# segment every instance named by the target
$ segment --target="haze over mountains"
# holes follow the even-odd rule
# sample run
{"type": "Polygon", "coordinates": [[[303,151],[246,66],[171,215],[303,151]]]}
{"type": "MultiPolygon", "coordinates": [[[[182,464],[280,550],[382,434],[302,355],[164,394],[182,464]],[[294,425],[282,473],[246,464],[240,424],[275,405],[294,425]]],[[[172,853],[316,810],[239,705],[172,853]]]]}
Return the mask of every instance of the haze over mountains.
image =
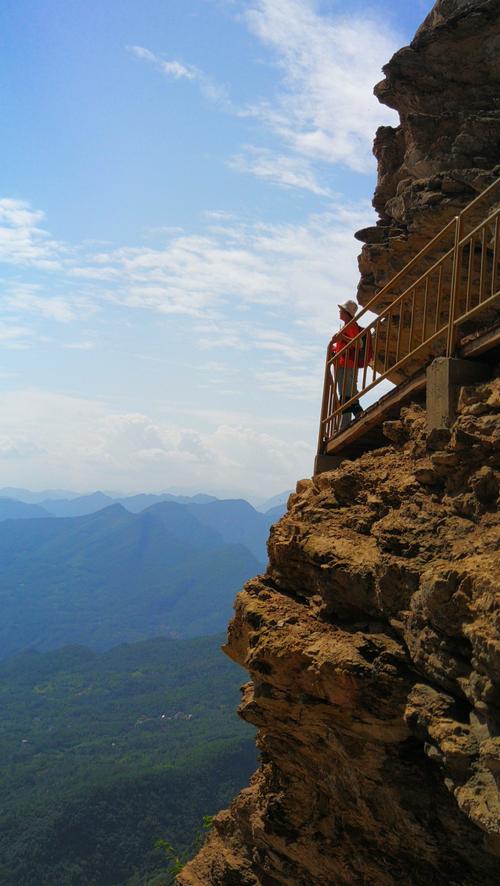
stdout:
{"type": "MultiPolygon", "coordinates": [[[[174,501],[180,504],[195,503],[205,503],[217,500],[232,500],[241,497],[227,496],[222,497],[200,493],[192,495],[165,492],[157,494],[149,493],[129,494],[125,495],[116,493],[98,491],[84,494],[67,490],[53,490],[49,489],[36,492],[21,487],[2,487],[0,491],[0,499],[8,499],[26,503],[39,505],[55,516],[75,516],[91,512],[116,502],[122,503],[127,509],[139,511],[152,504],[162,501],[174,501]],[[69,506],[69,502],[74,502],[74,507],[79,508],[81,513],[63,513],[63,509],[69,506]]],[[[286,490],[278,494],[260,501],[255,507],[257,511],[264,513],[279,506],[284,506],[289,495],[292,490],[286,490]]]]}
{"type": "Polygon", "coordinates": [[[28,503],[5,498],[0,499],[0,602],[3,617],[0,626],[0,660],[29,647],[45,651],[76,642],[98,651],[119,644],[157,636],[194,637],[225,630],[235,594],[246,580],[262,570],[266,561],[266,542],[270,526],[282,513],[281,505],[262,515],[245,500],[220,500],[201,495],[180,500],[157,500],[162,496],[136,495],[115,502],[101,492],[90,496],[50,500],[50,506],[62,515],[52,517],[45,508],[47,504],[28,503]],[[63,515],[68,510],[78,513],[86,508],[94,511],[76,516],[63,515]]]}
{"type": "MultiPolygon", "coordinates": [[[[132,513],[139,513],[151,505],[165,501],[170,501],[179,504],[206,504],[219,501],[215,496],[199,493],[192,496],[175,495],[171,493],[151,494],[142,493],[124,496],[115,496],[99,491],[83,495],[72,493],[50,490],[38,493],[34,493],[29,490],[11,487],[5,487],[0,490],[0,521],[7,519],[20,519],[53,516],[60,517],[81,516],[95,512],[114,504],[120,504],[132,513]]],[[[263,502],[255,511],[269,515],[274,518],[281,516],[285,509],[284,505],[289,495],[289,490],[263,502]]],[[[243,499],[225,499],[222,501],[246,501],[243,499]]]]}

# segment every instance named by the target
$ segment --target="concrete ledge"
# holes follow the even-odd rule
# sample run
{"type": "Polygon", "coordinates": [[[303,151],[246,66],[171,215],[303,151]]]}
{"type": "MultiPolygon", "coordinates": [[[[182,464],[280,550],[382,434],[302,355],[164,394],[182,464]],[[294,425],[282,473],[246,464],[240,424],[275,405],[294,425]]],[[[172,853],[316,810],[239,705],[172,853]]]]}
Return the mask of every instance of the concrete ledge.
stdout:
{"type": "Polygon", "coordinates": [[[430,365],[427,369],[427,386],[426,395],[427,427],[429,431],[451,427],[456,417],[456,411],[460,389],[463,386],[484,381],[491,377],[491,367],[487,364],[470,360],[456,358],[438,357],[430,365]]]}

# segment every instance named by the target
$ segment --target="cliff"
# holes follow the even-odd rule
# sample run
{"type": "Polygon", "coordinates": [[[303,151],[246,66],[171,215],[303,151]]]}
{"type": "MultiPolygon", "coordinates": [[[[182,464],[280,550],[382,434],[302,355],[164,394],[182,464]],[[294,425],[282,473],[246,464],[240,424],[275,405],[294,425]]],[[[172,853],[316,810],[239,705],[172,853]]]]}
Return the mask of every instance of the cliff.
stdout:
{"type": "Polygon", "coordinates": [[[462,390],[458,419],[452,431],[426,435],[424,411],[412,407],[383,429],[392,444],[308,481],[301,481],[285,516],[272,532],[269,543],[270,563],[267,574],[248,583],[238,598],[225,652],[249,671],[252,682],[245,687],[240,715],[257,726],[262,765],[250,785],[217,820],[206,847],[177,879],[182,886],[243,886],[355,884],[459,884],[469,886],[496,882],[500,851],[500,738],[500,599],[498,579],[499,518],[496,510],[500,461],[500,384],[500,380],[462,390]]]}
{"type": "Polygon", "coordinates": [[[357,236],[364,244],[359,260],[361,276],[357,299],[364,306],[385,283],[457,213],[500,174],[500,0],[438,0],[409,45],[398,51],[384,68],[385,79],[374,88],[379,101],[398,111],[400,119],[399,127],[380,127],[375,138],[374,151],[378,161],[378,181],[373,202],[379,216],[378,224],[358,232],[357,236]]]}
{"type": "MultiPolygon", "coordinates": [[[[425,411],[417,405],[403,410],[400,419],[383,425],[387,445],[297,485],[286,515],[270,532],[268,571],[247,584],[237,599],[225,652],[248,670],[250,681],[243,689],[240,716],[257,726],[261,765],[249,785],[216,820],[204,848],[178,877],[179,886],[340,886],[344,884],[372,886],[477,886],[498,881],[500,846],[500,594],[499,590],[500,376],[461,391],[456,423],[450,430],[427,432],[425,411]]],[[[401,126],[378,130],[375,146],[380,171],[374,203],[381,217],[377,225],[357,235],[364,241],[359,298],[363,302],[454,214],[498,175],[500,115],[500,0],[438,0],[410,46],[395,54],[376,90],[380,99],[400,111],[401,126]]]]}

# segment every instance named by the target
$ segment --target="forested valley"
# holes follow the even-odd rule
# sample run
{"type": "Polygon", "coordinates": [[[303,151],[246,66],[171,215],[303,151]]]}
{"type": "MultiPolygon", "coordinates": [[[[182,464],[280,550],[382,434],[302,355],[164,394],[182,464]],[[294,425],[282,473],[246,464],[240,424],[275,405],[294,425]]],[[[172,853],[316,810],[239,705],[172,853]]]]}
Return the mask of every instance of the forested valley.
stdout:
{"type": "Polygon", "coordinates": [[[235,715],[243,673],[219,652],[223,635],[189,640],[156,639],[121,645],[101,655],[76,645],[48,653],[24,652],[0,665],[0,751],[2,762],[0,781],[0,882],[6,886],[156,886],[172,882],[167,857],[155,847],[158,840],[168,840],[179,854],[189,853],[204,818],[225,806],[248,779],[256,764],[253,731],[235,715]]]}
{"type": "Polygon", "coordinates": [[[0,496],[0,604],[3,612],[0,628],[0,882],[8,886],[160,886],[173,882],[175,857],[186,858],[193,852],[206,820],[229,802],[257,767],[253,731],[236,716],[240,685],[245,676],[220,650],[235,595],[245,580],[264,568],[268,530],[283,508],[281,503],[263,514],[243,500],[219,501],[211,497],[135,496],[117,501],[98,493],[66,500],[23,501],[0,496]],[[156,847],[159,840],[173,847],[169,854],[156,847]]]}

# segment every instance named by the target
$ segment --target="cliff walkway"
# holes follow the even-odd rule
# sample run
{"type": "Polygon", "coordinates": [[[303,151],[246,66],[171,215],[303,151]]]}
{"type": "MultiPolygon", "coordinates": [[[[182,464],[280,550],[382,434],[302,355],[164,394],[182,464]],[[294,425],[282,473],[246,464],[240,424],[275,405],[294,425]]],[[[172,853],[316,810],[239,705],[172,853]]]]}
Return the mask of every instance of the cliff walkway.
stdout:
{"type": "Polygon", "coordinates": [[[471,361],[472,373],[456,380],[463,383],[475,380],[473,361],[488,353],[490,358],[500,346],[500,179],[498,179],[445,226],[404,268],[392,278],[356,316],[355,320],[364,330],[338,353],[327,351],[315,474],[334,467],[339,457],[356,457],[364,451],[383,444],[382,423],[399,415],[400,407],[415,397],[422,397],[446,375],[448,384],[453,382],[448,361],[439,367],[436,357],[471,361]],[[342,427],[342,417],[359,398],[380,390],[383,382],[393,384],[392,389],[365,409],[361,415],[347,427],[342,427]],[[350,375],[340,370],[347,357],[356,370],[350,375]],[[367,352],[367,336],[371,337],[373,357],[369,362],[363,359],[367,352]],[[358,391],[351,384],[350,377],[356,381],[358,391]],[[436,360],[437,373],[431,369],[436,360]]]}

